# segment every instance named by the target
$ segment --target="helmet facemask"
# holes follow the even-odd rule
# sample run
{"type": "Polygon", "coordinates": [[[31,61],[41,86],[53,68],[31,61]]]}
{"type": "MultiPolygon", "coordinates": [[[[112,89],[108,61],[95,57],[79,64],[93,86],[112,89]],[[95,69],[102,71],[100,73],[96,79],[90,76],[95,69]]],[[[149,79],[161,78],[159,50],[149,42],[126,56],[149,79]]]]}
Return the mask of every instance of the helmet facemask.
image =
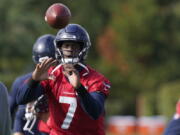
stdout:
{"type": "Polygon", "coordinates": [[[80,62],[83,62],[85,57],[84,56],[87,51],[87,48],[85,47],[83,42],[67,41],[59,41],[58,43],[58,41],[55,43],[56,47],[56,54],[59,61],[63,64],[76,64],[80,62]],[[68,44],[72,44],[71,47],[73,49],[69,49],[63,46],[66,46],[68,44]]]}

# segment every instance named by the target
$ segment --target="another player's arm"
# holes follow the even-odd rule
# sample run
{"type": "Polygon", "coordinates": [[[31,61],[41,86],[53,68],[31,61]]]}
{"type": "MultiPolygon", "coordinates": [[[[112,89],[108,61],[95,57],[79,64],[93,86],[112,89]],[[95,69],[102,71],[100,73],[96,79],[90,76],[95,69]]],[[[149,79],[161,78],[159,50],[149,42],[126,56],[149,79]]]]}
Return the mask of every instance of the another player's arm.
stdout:
{"type": "Polygon", "coordinates": [[[16,95],[18,94],[18,90],[21,85],[25,83],[24,82],[28,81],[27,80],[31,75],[31,73],[24,75],[17,78],[16,79],[13,83],[11,89],[10,93],[8,98],[10,106],[11,117],[14,115],[15,111],[16,110],[18,105],[16,101],[16,95]]]}
{"type": "Polygon", "coordinates": [[[16,101],[16,96],[18,88],[19,83],[20,85],[20,80],[18,77],[13,83],[12,88],[11,86],[11,90],[8,96],[8,102],[10,106],[10,109],[11,117],[14,117],[14,115],[18,105],[16,101]]]}
{"type": "Polygon", "coordinates": [[[14,122],[13,131],[13,135],[24,135],[24,133],[23,128],[26,122],[25,118],[24,120],[25,110],[25,105],[21,105],[20,107],[19,105],[18,111],[17,109],[16,116],[14,122]]]}

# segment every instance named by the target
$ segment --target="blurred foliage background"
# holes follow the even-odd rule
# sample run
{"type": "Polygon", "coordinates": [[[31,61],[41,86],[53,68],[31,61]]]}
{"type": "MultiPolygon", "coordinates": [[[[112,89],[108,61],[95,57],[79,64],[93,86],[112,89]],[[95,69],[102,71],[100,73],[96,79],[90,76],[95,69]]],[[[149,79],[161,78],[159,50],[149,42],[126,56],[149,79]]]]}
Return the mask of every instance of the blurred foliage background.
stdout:
{"type": "Polygon", "coordinates": [[[86,28],[90,35],[92,44],[87,61],[94,68],[105,75],[111,81],[112,87],[106,106],[107,115],[133,115],[137,116],[146,115],[163,115],[170,118],[175,111],[175,105],[180,96],[180,23],[180,1],[176,0],[89,0],[37,0],[20,0],[16,1],[12,0],[0,0],[0,75],[0,80],[5,83],[10,91],[11,85],[16,77],[33,70],[32,53],[32,48],[33,44],[39,36],[49,33],[56,34],[58,30],[50,27],[44,20],[45,11],[51,4],[60,2],[68,6],[72,14],[71,23],[77,23],[86,28]]]}

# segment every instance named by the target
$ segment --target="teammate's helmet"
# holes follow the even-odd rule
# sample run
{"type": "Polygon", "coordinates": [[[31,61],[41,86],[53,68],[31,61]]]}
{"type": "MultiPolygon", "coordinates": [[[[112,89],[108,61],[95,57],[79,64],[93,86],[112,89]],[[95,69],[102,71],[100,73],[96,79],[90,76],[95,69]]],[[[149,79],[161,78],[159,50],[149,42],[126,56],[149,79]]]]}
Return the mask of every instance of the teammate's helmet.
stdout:
{"type": "Polygon", "coordinates": [[[54,42],[55,36],[50,34],[46,34],[44,35],[39,37],[36,41],[33,46],[32,55],[32,56],[34,63],[37,63],[35,64],[42,62],[44,59],[49,58],[51,57],[55,59],[55,49],[54,42]]]}
{"type": "Polygon", "coordinates": [[[56,50],[56,57],[60,62],[61,63],[74,63],[83,62],[87,55],[89,48],[91,45],[91,44],[90,40],[89,35],[85,29],[81,26],[77,24],[70,24],[66,26],[66,27],[59,30],[55,38],[54,42],[56,50]],[[63,55],[62,50],[61,51],[60,46],[66,41],[70,41],[79,43],[81,47],[81,50],[78,56],[75,57],[77,58],[67,58],[65,59],[63,55]]]}

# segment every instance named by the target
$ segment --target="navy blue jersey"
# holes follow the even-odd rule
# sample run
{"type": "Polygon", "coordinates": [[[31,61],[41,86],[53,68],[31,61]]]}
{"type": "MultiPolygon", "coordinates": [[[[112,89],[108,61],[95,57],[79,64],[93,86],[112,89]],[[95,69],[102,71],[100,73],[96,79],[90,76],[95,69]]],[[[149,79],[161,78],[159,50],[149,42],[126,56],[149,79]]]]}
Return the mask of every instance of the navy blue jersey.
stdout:
{"type": "Polygon", "coordinates": [[[13,132],[23,132],[21,133],[25,132],[23,130],[23,128],[26,122],[24,115],[25,117],[25,107],[27,106],[23,105],[19,105],[18,108],[18,109],[15,115],[13,126],[13,132]]]}
{"type": "Polygon", "coordinates": [[[31,132],[27,131],[24,131],[23,129],[27,121],[25,118],[25,107],[26,109],[25,105],[20,105],[19,104],[18,109],[15,116],[14,123],[13,132],[20,132],[24,134],[25,135],[32,135],[33,132],[33,134],[36,135],[47,135],[44,133],[42,133],[37,130],[38,122],[37,120],[36,122],[31,131],[32,131],[32,134],[31,132]]]}
{"type": "Polygon", "coordinates": [[[11,89],[9,96],[9,100],[10,108],[11,116],[14,116],[14,114],[18,106],[18,102],[17,104],[16,99],[19,87],[24,83],[25,83],[26,80],[31,77],[32,73],[29,73],[25,75],[19,77],[14,81],[12,86],[11,89]]]}
{"type": "MultiPolygon", "coordinates": [[[[15,118],[11,118],[14,119],[13,128],[13,132],[20,132],[25,134],[26,135],[33,135],[27,131],[23,131],[23,129],[25,125],[27,120],[25,118],[25,113],[26,105],[19,105],[16,101],[18,100],[15,98],[19,97],[17,95],[19,90],[23,84],[25,84],[28,80],[31,77],[32,73],[27,73],[29,74],[26,74],[17,78],[14,82],[12,86],[11,91],[9,95],[9,100],[11,116],[15,118]]],[[[43,135],[43,133],[41,134],[37,129],[37,123],[38,125],[37,121],[38,122],[37,120],[33,128],[32,129],[32,133],[33,131],[35,135],[43,135]]]]}
{"type": "Polygon", "coordinates": [[[178,100],[178,102],[176,104],[176,113],[175,113],[173,118],[168,124],[165,130],[164,135],[180,135],[180,100],[178,100]]]}
{"type": "Polygon", "coordinates": [[[180,135],[180,118],[176,119],[172,119],[168,124],[165,130],[164,135],[180,135]]]}

